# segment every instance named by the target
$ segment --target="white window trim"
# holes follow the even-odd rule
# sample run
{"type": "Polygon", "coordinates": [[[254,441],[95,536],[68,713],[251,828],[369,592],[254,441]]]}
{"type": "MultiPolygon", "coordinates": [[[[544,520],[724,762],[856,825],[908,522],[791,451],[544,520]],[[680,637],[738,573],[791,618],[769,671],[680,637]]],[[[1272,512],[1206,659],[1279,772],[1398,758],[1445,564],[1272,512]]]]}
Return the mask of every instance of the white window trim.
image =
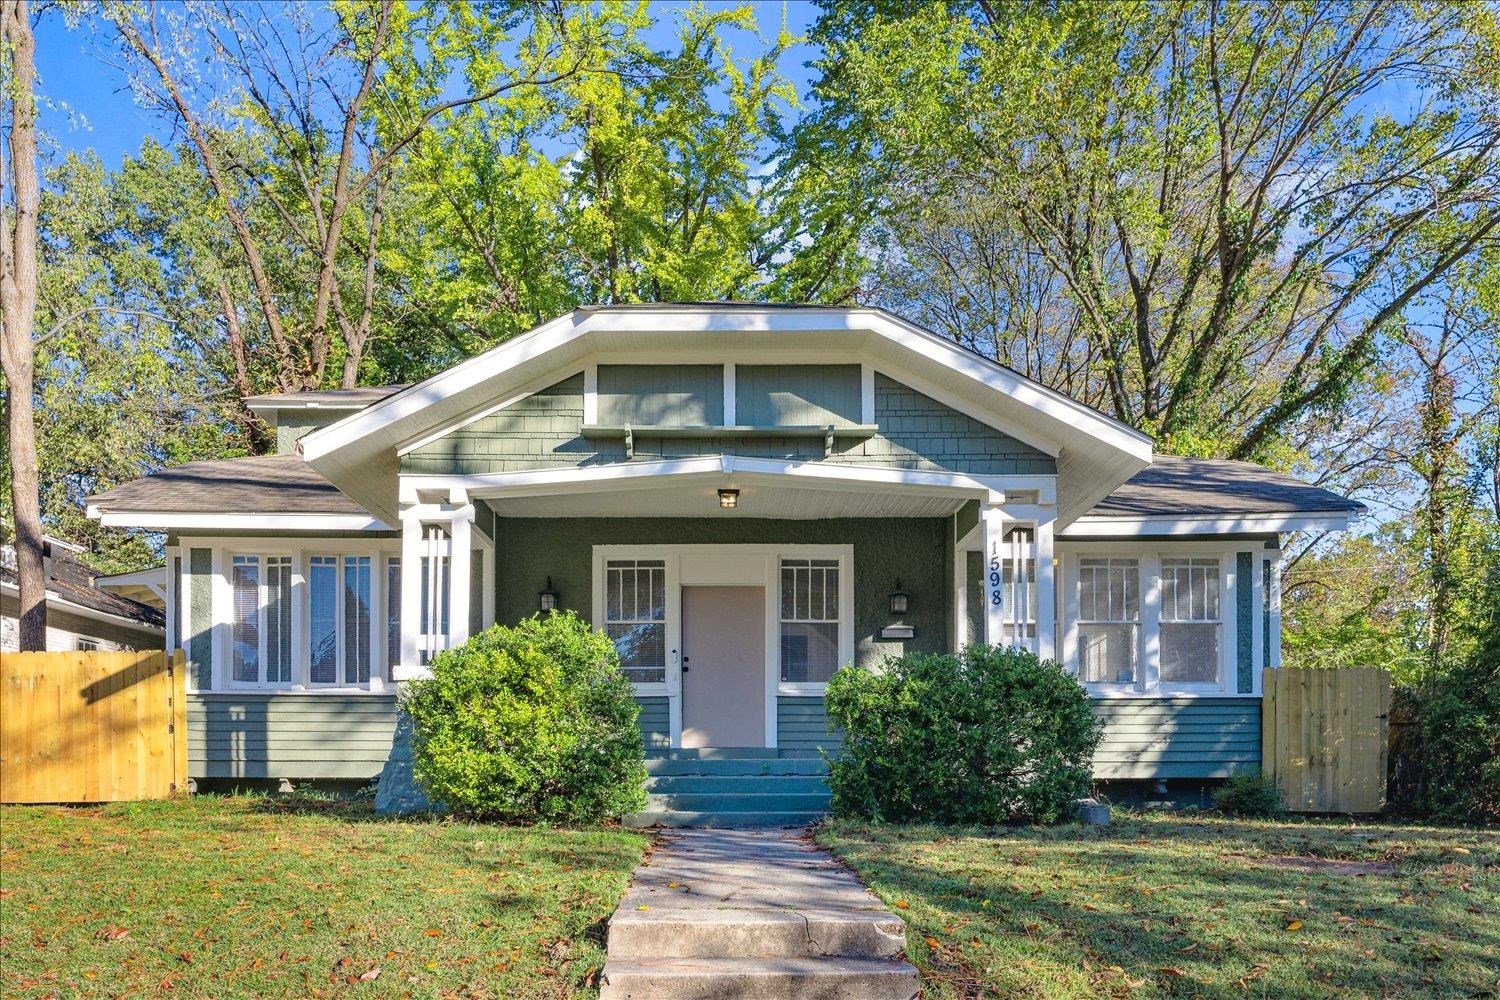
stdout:
{"type": "MultiPolygon", "coordinates": [[[[189,690],[206,695],[240,693],[389,695],[391,688],[380,667],[385,651],[385,587],[382,569],[386,558],[401,555],[401,538],[321,538],[269,539],[256,536],[199,538],[184,536],[178,543],[183,556],[183,597],[188,598],[187,585],[190,574],[188,551],[194,548],[209,548],[211,553],[210,585],[211,627],[210,689],[191,687],[191,672],[189,690]],[[231,571],[233,555],[288,556],[292,561],[292,587],[293,681],[289,684],[232,682],[233,594],[231,571]],[[308,569],[313,555],[338,556],[339,585],[339,622],[343,613],[342,575],[344,555],[369,555],[371,562],[371,680],[364,684],[343,684],[342,650],[337,683],[310,683],[310,592],[308,569]]],[[[183,649],[187,647],[188,614],[178,614],[183,649]]]]}
{"type": "MultiPolygon", "coordinates": [[[[1092,698],[1164,698],[1177,697],[1260,698],[1258,679],[1249,693],[1237,691],[1237,595],[1236,562],[1238,553],[1250,552],[1255,574],[1266,551],[1263,540],[1225,541],[1084,541],[1061,539],[1057,542],[1064,583],[1064,606],[1061,662],[1077,677],[1080,672],[1078,633],[1080,602],[1079,563],[1083,557],[1137,558],[1140,566],[1141,616],[1138,649],[1137,682],[1132,685],[1083,684],[1092,698]],[[1220,564],[1218,680],[1214,683],[1187,683],[1165,684],[1160,681],[1161,558],[1183,556],[1215,556],[1220,564]]],[[[1273,612],[1273,634],[1268,638],[1273,649],[1279,646],[1279,621],[1273,612]]],[[[1252,643],[1255,624],[1252,620],[1252,643]]]]}
{"type": "MultiPolygon", "coordinates": [[[[269,617],[267,570],[267,559],[288,557],[289,553],[274,551],[229,549],[223,562],[227,570],[231,601],[226,665],[227,689],[242,691],[275,691],[292,689],[297,682],[298,636],[294,620],[291,639],[292,675],[291,680],[271,682],[264,679],[267,672],[268,658],[267,622],[269,617]],[[233,571],[235,558],[257,558],[257,633],[260,680],[252,682],[234,679],[234,644],[233,571]]],[[[295,586],[296,565],[294,560],[288,577],[286,598],[295,604],[297,597],[295,586]]]]}
{"type": "Polygon", "coordinates": [[[778,696],[820,697],[826,692],[827,682],[781,683],[780,678],[780,558],[837,559],[840,566],[839,669],[854,663],[854,552],[851,544],[822,545],[705,543],[699,544],[629,545],[595,545],[592,554],[592,622],[599,628],[605,620],[605,561],[619,559],[663,559],[667,565],[667,673],[665,683],[632,684],[636,697],[668,697],[671,746],[681,746],[681,664],[682,634],[681,591],[684,586],[734,584],[765,587],[765,747],[777,746],[777,700],[778,696]],[[698,563],[732,564],[737,568],[724,578],[698,576],[698,563]],[[693,556],[720,557],[694,561],[694,566],[684,573],[684,558],[693,556]]]}
{"type": "MultiPolygon", "coordinates": [[[[1119,695],[1137,693],[1142,689],[1148,660],[1147,603],[1147,568],[1142,554],[1123,550],[1082,553],[1073,563],[1069,579],[1069,601],[1072,612],[1070,626],[1073,638],[1071,659],[1067,663],[1075,677],[1081,677],[1081,645],[1078,640],[1078,627],[1085,623],[1081,616],[1081,558],[1131,560],[1136,561],[1137,617],[1134,623],[1136,630],[1136,651],[1134,667],[1135,682],[1128,684],[1109,682],[1079,682],[1093,695],[1119,695]]],[[[1133,624],[1126,621],[1096,620],[1099,624],[1133,624]]],[[[1091,618],[1088,623],[1092,624],[1097,622],[1091,618]]]]}
{"type": "MultiPolygon", "coordinates": [[[[1159,649],[1155,663],[1156,689],[1165,694],[1211,694],[1228,691],[1232,672],[1225,656],[1226,648],[1230,646],[1230,631],[1237,626],[1233,613],[1230,584],[1234,568],[1234,553],[1218,553],[1218,593],[1219,613],[1217,619],[1195,622],[1201,624],[1218,624],[1216,676],[1213,682],[1184,682],[1168,683],[1161,680],[1159,674],[1160,668],[1159,649]]],[[[1161,560],[1165,558],[1205,558],[1209,556],[1186,553],[1162,553],[1155,559],[1157,600],[1158,611],[1156,625],[1159,646],[1160,628],[1164,623],[1160,617],[1160,595],[1162,575],[1161,560]]]]}

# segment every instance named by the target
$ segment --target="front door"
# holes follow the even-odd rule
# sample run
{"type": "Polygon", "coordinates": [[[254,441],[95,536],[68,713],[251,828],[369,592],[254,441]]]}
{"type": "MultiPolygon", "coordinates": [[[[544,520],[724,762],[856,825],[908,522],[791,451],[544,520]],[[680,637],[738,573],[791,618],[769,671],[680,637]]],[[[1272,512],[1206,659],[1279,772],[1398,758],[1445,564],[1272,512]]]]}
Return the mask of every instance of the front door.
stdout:
{"type": "Polygon", "coordinates": [[[681,745],[686,748],[711,747],[757,747],[765,745],[765,590],[761,587],[725,586],[682,587],[683,650],[682,669],[682,718],[681,745]]]}

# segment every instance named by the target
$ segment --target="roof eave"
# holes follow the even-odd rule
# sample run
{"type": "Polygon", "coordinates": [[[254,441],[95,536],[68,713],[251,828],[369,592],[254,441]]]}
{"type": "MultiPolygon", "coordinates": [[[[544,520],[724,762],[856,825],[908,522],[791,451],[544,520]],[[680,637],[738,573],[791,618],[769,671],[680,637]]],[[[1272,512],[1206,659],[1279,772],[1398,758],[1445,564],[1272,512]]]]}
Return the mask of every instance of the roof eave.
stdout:
{"type": "Polygon", "coordinates": [[[1358,511],[1351,509],[1343,511],[1227,512],[1213,513],[1133,515],[1088,515],[1078,519],[1061,534],[1064,539],[1143,537],[1199,537],[1207,535],[1276,534],[1303,531],[1345,531],[1358,511]]]}

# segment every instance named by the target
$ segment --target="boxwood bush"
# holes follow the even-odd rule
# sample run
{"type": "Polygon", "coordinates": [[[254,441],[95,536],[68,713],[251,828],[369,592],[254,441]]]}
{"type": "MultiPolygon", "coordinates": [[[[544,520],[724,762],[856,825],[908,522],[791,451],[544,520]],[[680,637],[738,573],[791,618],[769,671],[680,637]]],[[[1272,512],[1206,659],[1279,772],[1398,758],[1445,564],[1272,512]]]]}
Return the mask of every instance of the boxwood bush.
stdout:
{"type": "Polygon", "coordinates": [[[841,669],[831,679],[826,694],[829,717],[846,731],[841,753],[831,762],[829,779],[835,815],[883,820],[985,825],[1016,820],[1053,822],[1069,814],[1071,801],[1089,794],[1092,776],[1091,760],[1102,731],[1083,688],[1057,664],[1018,649],[974,645],[958,655],[912,654],[887,660],[880,670],[841,669]]]}
{"type": "Polygon", "coordinates": [[[644,746],[637,727],[638,707],[610,639],[570,613],[530,618],[513,627],[495,626],[433,659],[430,678],[412,682],[402,705],[413,721],[414,773],[429,795],[453,811],[477,818],[507,821],[591,822],[618,817],[645,805],[644,746]]]}

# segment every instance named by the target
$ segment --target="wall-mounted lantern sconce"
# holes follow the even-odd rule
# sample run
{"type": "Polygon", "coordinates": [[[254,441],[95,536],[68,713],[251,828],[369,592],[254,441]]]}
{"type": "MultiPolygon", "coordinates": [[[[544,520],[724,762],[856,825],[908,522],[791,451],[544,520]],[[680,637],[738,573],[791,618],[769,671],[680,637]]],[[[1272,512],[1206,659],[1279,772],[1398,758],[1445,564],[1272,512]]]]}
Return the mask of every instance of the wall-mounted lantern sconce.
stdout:
{"type": "Polygon", "coordinates": [[[732,509],[736,508],[740,489],[732,488],[722,488],[717,491],[719,502],[720,509],[732,509]]]}
{"type": "Polygon", "coordinates": [[[909,595],[902,588],[901,582],[898,578],[896,582],[896,590],[890,596],[890,610],[892,614],[898,615],[907,613],[909,605],[909,595]]]}
{"type": "Polygon", "coordinates": [[[550,613],[557,610],[559,602],[559,594],[554,590],[550,575],[546,581],[545,589],[537,593],[539,610],[544,613],[550,613]]]}

